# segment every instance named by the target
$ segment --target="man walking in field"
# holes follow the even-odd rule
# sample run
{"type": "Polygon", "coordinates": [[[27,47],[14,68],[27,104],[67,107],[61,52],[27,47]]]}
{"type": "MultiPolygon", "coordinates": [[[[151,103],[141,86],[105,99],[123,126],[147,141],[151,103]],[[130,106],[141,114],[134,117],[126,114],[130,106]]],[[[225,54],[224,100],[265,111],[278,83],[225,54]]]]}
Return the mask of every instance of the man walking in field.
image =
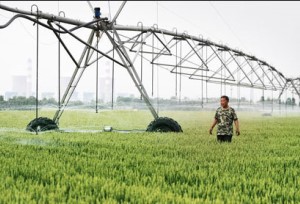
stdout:
{"type": "Polygon", "coordinates": [[[218,124],[217,135],[217,140],[220,142],[231,142],[233,134],[233,122],[235,123],[236,131],[236,135],[239,136],[240,134],[239,126],[239,122],[236,114],[234,109],[230,107],[229,108],[228,102],[229,104],[229,97],[227,96],[222,96],[220,100],[221,107],[219,107],[216,111],[214,120],[209,132],[212,136],[213,127],[214,128],[216,124],[218,124]]]}

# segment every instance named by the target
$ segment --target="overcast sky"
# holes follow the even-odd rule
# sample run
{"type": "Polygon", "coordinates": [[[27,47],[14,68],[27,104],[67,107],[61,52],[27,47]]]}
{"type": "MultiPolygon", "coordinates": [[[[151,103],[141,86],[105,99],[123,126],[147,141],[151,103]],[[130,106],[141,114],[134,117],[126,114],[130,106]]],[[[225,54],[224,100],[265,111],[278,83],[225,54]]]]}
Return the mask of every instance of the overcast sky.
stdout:
{"type": "MultiPolygon", "coordinates": [[[[140,20],[146,27],[157,23],[160,28],[171,30],[176,27],[179,32],[187,31],[191,35],[199,36],[200,35],[218,43],[226,44],[233,48],[238,48],[247,53],[252,54],[274,66],[286,76],[291,77],[300,76],[300,61],[299,57],[300,33],[300,2],[263,2],[259,1],[251,2],[200,2],[174,1],[162,2],[150,1],[146,2],[128,2],[118,19],[117,23],[123,25],[136,25],[140,20]]],[[[11,79],[13,75],[25,74],[29,58],[34,62],[32,66],[35,70],[35,28],[32,23],[23,19],[15,21],[9,28],[0,30],[0,67],[1,71],[0,80],[0,95],[11,89],[11,79]]],[[[43,29],[40,38],[41,91],[55,91],[57,86],[56,80],[57,70],[57,41],[51,32],[43,29]]],[[[67,17],[88,21],[94,17],[86,1],[78,2],[9,2],[1,1],[2,4],[30,11],[30,5],[36,3],[43,12],[57,14],[60,9],[65,12],[67,17]]],[[[137,93],[129,78],[119,76],[116,86],[116,92],[130,92],[137,93]]],[[[173,94],[174,86],[169,87],[165,84],[170,74],[161,72],[159,85],[161,91],[160,96],[168,97],[173,94]]],[[[183,85],[183,95],[190,97],[200,97],[202,91],[193,89],[196,83],[199,88],[201,83],[193,81],[183,85]]],[[[86,74],[78,90],[94,91],[94,84],[90,82],[94,77],[94,69],[86,74]]],[[[64,56],[62,64],[64,69],[62,75],[67,76],[71,75],[74,65],[64,56]]],[[[103,14],[109,17],[109,3],[105,1],[90,2],[95,6],[100,6],[103,14]]],[[[0,9],[0,24],[6,23],[13,14],[0,9]]],[[[111,16],[115,13],[121,2],[110,2],[111,16]]],[[[209,96],[219,96],[218,86],[212,85],[213,89],[209,96]]],[[[255,98],[259,98],[262,90],[254,91],[255,98]]],[[[72,44],[78,55],[83,48],[78,49],[72,44]]],[[[249,92],[245,91],[245,96],[249,96],[249,92]]],[[[87,33],[81,32],[82,36],[87,33]]]]}

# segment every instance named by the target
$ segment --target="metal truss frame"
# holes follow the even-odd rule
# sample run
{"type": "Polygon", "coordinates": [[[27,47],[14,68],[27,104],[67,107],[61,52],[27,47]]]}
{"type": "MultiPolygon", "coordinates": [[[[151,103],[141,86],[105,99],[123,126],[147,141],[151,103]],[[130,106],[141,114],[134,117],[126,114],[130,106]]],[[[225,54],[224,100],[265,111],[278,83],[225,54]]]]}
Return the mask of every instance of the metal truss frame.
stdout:
{"type": "Polygon", "coordinates": [[[138,74],[135,63],[138,56],[141,56],[141,70],[143,60],[149,61],[153,70],[153,65],[166,69],[172,73],[176,74],[176,84],[177,82],[177,75],[187,76],[190,80],[201,80],[210,83],[224,84],[261,89],[265,90],[280,91],[279,98],[285,90],[292,90],[300,97],[300,78],[292,79],[286,77],[274,67],[252,55],[247,54],[239,50],[204,39],[200,36],[198,37],[190,35],[185,32],[180,34],[175,30],[171,31],[159,28],[155,26],[150,27],[144,26],[140,23],[136,26],[125,26],[116,24],[116,20],[127,2],[123,2],[113,19],[109,22],[107,18],[95,18],[90,22],[83,22],[61,16],[44,13],[40,11],[26,11],[13,8],[0,4],[0,9],[16,13],[6,24],[0,25],[0,29],[7,28],[16,18],[24,18],[52,31],[75,65],[72,77],[64,93],[62,98],[59,102],[60,106],[54,116],[53,120],[58,123],[86,68],[95,63],[104,57],[125,68],[155,119],[158,118],[158,114],[152,105],[150,98],[143,84],[142,77],[142,70],[140,75],[138,74]],[[80,57],[77,61],[71,51],[63,40],[61,34],[68,35],[85,46],[80,57]],[[106,36],[110,43],[112,48],[108,51],[100,50],[97,45],[103,36],[106,36]],[[86,41],[77,36],[74,31],[79,29],[90,29],[90,35],[86,41]],[[95,60],[91,60],[94,53],[100,54],[95,60]],[[110,55],[114,50],[117,54],[119,59],[110,55]],[[68,30],[63,24],[75,26],[68,30]],[[130,57],[130,52],[135,53],[134,57],[130,57]],[[97,41],[93,44],[96,35],[97,41]],[[48,23],[42,23],[43,19],[48,23]]]}

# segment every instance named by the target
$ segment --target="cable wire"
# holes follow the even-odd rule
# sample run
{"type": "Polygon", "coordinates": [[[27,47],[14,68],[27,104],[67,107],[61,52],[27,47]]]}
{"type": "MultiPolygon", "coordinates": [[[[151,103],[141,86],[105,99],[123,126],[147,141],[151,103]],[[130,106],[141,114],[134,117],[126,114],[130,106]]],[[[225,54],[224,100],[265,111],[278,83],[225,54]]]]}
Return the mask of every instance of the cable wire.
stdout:
{"type": "Polygon", "coordinates": [[[210,0],[209,3],[210,5],[217,14],[221,19],[223,22],[234,36],[239,42],[242,46],[248,49],[241,40],[236,34],[235,32],[229,24],[225,19],[221,13],[219,11],[213,4],[210,0]]]}
{"type": "Polygon", "coordinates": [[[170,13],[176,16],[186,22],[193,26],[194,26],[203,31],[209,34],[209,36],[211,36],[218,40],[220,40],[219,38],[208,32],[202,29],[204,28],[202,27],[201,26],[186,18],[173,11],[159,3],[158,4],[159,6],[163,8],[170,13]]]}

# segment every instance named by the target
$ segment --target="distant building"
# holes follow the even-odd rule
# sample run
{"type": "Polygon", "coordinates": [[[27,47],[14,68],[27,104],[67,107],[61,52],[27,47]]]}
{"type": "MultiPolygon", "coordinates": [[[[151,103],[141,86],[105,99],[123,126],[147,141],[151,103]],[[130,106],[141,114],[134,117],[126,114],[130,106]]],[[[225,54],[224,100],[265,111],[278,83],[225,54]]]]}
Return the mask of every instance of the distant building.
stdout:
{"type": "Polygon", "coordinates": [[[62,97],[71,79],[71,77],[61,77],[60,81],[61,89],[60,88],[61,93],[61,97],[62,97]]]}
{"type": "Polygon", "coordinates": [[[51,92],[43,92],[42,95],[42,99],[46,98],[47,99],[54,98],[55,97],[55,93],[51,92]]]}
{"type": "Polygon", "coordinates": [[[16,75],[12,77],[12,82],[13,80],[12,87],[12,92],[16,92],[17,96],[22,96],[26,97],[27,95],[27,76],[20,75],[16,75]]]}
{"type": "Polygon", "coordinates": [[[93,92],[83,92],[83,102],[92,102],[90,101],[95,100],[95,93],[93,92]]]}
{"type": "MultiPolygon", "coordinates": [[[[98,94],[99,98],[99,101],[108,102],[112,101],[111,100],[112,85],[111,68],[111,62],[107,61],[104,65],[103,70],[101,70],[100,76],[98,80],[99,84],[98,85],[99,90],[98,94]]],[[[71,101],[74,101],[81,100],[85,102],[89,102],[93,100],[95,100],[96,93],[95,92],[87,91],[82,91],[81,89],[79,94],[76,87],[76,91],[72,94],[71,101]]],[[[61,99],[71,79],[71,77],[61,77],[61,99]]]]}
{"type": "Polygon", "coordinates": [[[104,102],[109,102],[111,101],[112,87],[112,82],[111,71],[109,67],[109,63],[107,63],[106,66],[105,72],[103,76],[101,77],[99,77],[99,99],[100,99],[104,102]]]}
{"type": "Polygon", "coordinates": [[[99,80],[99,99],[100,99],[105,102],[110,102],[111,100],[111,93],[112,87],[111,78],[105,77],[100,77],[99,80]]]}
{"type": "Polygon", "coordinates": [[[11,91],[9,92],[5,92],[5,94],[4,99],[7,100],[8,100],[14,97],[15,96],[17,96],[17,92],[13,92],[11,91]]]}
{"type": "Polygon", "coordinates": [[[80,100],[79,95],[79,93],[75,91],[72,95],[70,99],[70,101],[76,101],[80,100]]]}
{"type": "Polygon", "coordinates": [[[134,94],[125,92],[118,92],[116,96],[116,97],[120,96],[121,97],[129,97],[133,98],[136,97],[134,94]]]}
{"type": "Polygon", "coordinates": [[[27,71],[27,75],[16,75],[12,76],[12,88],[11,92],[7,92],[7,96],[9,97],[13,97],[10,95],[15,92],[15,96],[21,96],[28,97],[33,96],[32,89],[32,64],[31,59],[28,59],[27,71]]]}

